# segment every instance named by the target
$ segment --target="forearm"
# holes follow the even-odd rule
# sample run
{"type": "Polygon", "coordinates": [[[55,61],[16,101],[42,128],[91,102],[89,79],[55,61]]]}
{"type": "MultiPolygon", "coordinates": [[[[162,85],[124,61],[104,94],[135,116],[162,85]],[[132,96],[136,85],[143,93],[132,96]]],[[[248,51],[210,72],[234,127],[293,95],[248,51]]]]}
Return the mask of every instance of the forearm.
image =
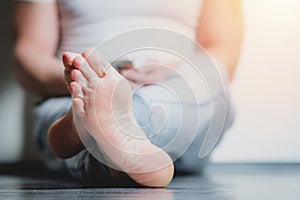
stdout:
{"type": "Polygon", "coordinates": [[[243,37],[243,20],[241,0],[203,0],[203,6],[202,11],[198,26],[197,39],[198,43],[202,45],[206,49],[209,54],[221,63],[228,69],[228,73],[231,81],[234,75],[240,53],[241,46],[243,37]]]}
{"type": "Polygon", "coordinates": [[[234,77],[238,62],[240,54],[240,46],[236,45],[235,47],[233,46],[229,47],[228,45],[224,44],[212,44],[205,47],[204,47],[209,55],[216,59],[219,62],[226,68],[229,76],[230,81],[232,81],[234,77]]]}
{"type": "Polygon", "coordinates": [[[55,56],[48,53],[39,48],[32,45],[20,44],[16,43],[14,50],[15,68],[15,73],[17,78],[19,82],[24,88],[41,96],[47,97],[50,96],[61,96],[68,95],[67,87],[64,81],[64,75],[63,68],[59,60],[55,56]]]}
{"type": "Polygon", "coordinates": [[[63,68],[58,60],[54,55],[56,49],[59,42],[59,15],[56,2],[55,1],[51,2],[27,1],[29,2],[15,2],[12,19],[13,46],[15,65],[14,67],[16,76],[21,85],[28,90],[42,96],[48,97],[49,96],[60,96],[68,94],[64,80],[63,68]]]}

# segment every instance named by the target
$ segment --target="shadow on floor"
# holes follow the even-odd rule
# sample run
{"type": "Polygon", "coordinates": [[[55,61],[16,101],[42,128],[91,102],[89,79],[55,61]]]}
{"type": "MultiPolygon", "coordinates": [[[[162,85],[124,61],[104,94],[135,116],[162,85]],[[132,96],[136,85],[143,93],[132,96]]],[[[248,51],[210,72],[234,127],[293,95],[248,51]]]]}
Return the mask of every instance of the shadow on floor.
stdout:
{"type": "Polygon", "coordinates": [[[296,164],[272,164],[214,165],[210,165],[204,175],[178,173],[170,185],[165,188],[148,188],[116,186],[104,184],[92,183],[83,183],[73,178],[62,172],[58,173],[50,172],[40,163],[24,163],[14,164],[0,164],[0,199],[12,199],[16,200],[21,199],[28,199],[32,200],[39,199],[71,199],[75,200],[84,198],[91,199],[160,199],[165,200],[180,199],[197,200],[201,199],[206,200],[247,199],[292,199],[300,199],[300,165],[296,164]]]}

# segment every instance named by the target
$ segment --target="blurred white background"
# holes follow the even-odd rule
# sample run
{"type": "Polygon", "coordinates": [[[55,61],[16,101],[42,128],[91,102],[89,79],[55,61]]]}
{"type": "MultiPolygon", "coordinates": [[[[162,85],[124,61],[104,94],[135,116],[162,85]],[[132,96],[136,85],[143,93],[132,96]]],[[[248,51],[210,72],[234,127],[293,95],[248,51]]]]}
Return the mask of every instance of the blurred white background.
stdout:
{"type": "Polygon", "coordinates": [[[229,131],[223,141],[214,154],[214,160],[220,162],[300,162],[300,45],[300,0],[243,0],[245,23],[245,36],[243,49],[238,71],[232,89],[237,108],[237,117],[234,127],[229,131]]]}
{"type": "MultiPolygon", "coordinates": [[[[229,131],[224,139],[213,155],[213,161],[218,162],[300,162],[300,125],[300,11],[300,0],[244,0],[245,34],[244,45],[237,75],[232,88],[233,94],[237,107],[237,116],[234,127],[229,131]]],[[[24,142],[23,132],[25,128],[23,121],[23,109],[24,95],[12,78],[10,53],[11,49],[9,43],[11,36],[9,28],[10,1],[0,1],[1,24],[0,41],[0,58],[1,62],[0,87],[0,161],[16,161],[25,154],[32,155],[32,145],[28,139],[24,142]]]]}

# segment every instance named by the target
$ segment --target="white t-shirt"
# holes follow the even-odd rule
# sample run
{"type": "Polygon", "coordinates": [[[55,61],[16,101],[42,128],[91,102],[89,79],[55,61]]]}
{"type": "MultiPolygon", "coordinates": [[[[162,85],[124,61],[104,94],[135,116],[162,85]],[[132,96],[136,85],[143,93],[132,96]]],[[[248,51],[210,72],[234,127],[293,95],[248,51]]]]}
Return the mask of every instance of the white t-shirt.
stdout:
{"type": "MultiPolygon", "coordinates": [[[[56,1],[59,9],[61,34],[60,37],[60,43],[57,49],[57,56],[61,59],[61,54],[66,51],[71,51],[81,53],[87,48],[92,48],[120,33],[136,29],[148,27],[152,27],[173,30],[189,37],[195,39],[199,19],[201,12],[202,0],[112,0],[33,0],[15,0],[18,1],[43,2],[52,2],[56,1]]],[[[198,77],[196,73],[185,72],[184,68],[181,74],[187,74],[188,80],[191,86],[195,87],[193,91],[205,91],[206,86],[202,79],[198,77]]],[[[141,54],[131,59],[134,62],[142,63],[149,58],[145,57],[139,60],[145,54],[141,54]]],[[[168,63],[171,59],[176,61],[180,58],[171,55],[170,59],[166,59],[167,55],[162,52],[161,58],[168,63]]],[[[214,60],[216,66],[220,67],[223,76],[227,79],[225,68],[219,62],[214,60]]],[[[207,96],[200,92],[199,99],[204,98],[201,96],[207,96]]],[[[105,52],[100,52],[105,55],[105,52]]],[[[175,43],[178,41],[171,41],[175,43]]]]}
{"type": "Polygon", "coordinates": [[[24,1],[47,2],[56,1],[58,5],[60,16],[61,33],[60,44],[57,50],[57,56],[60,56],[65,51],[81,52],[88,48],[92,48],[111,37],[125,31],[146,27],[153,27],[173,30],[183,34],[191,38],[195,38],[196,30],[201,9],[202,0],[121,0],[111,0],[107,1],[101,0],[16,0],[19,1],[24,1]]]}

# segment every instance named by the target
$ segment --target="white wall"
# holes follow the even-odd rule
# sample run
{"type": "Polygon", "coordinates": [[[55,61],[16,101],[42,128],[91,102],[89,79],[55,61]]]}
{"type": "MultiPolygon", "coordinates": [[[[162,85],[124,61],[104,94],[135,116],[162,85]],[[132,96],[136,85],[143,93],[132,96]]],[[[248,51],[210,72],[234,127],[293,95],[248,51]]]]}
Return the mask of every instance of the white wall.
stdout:
{"type": "Polygon", "coordinates": [[[238,162],[242,161],[253,162],[257,161],[264,162],[268,161],[273,162],[300,162],[300,0],[243,0],[246,30],[243,50],[238,72],[232,89],[238,111],[235,125],[229,132],[214,154],[214,160],[220,162],[238,162]]]}

